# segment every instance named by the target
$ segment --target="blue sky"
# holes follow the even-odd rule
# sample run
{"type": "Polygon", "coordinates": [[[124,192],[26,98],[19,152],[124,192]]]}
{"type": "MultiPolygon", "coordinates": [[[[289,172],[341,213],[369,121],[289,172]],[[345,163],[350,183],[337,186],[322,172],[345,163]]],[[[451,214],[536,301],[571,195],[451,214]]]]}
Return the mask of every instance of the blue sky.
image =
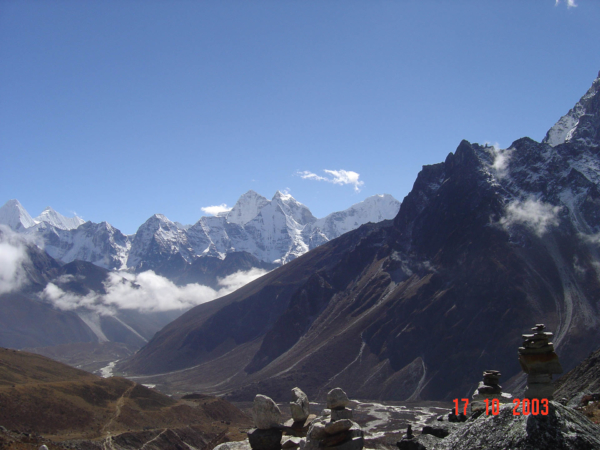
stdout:
{"type": "Polygon", "coordinates": [[[478,143],[493,142],[505,147],[524,135],[540,141],[548,130],[587,90],[600,69],[600,1],[576,0],[575,6],[553,0],[292,1],[26,1],[0,1],[0,204],[16,197],[34,217],[48,204],[66,216],[75,213],[93,222],[107,221],[129,234],[156,212],[175,220],[191,224],[204,214],[200,208],[223,204],[230,206],[250,188],[269,198],[278,190],[287,190],[319,217],[343,209],[376,193],[389,193],[401,200],[409,191],[422,165],[440,162],[464,139],[478,143]],[[349,173],[355,184],[335,184],[318,178],[346,180],[349,173]]]}

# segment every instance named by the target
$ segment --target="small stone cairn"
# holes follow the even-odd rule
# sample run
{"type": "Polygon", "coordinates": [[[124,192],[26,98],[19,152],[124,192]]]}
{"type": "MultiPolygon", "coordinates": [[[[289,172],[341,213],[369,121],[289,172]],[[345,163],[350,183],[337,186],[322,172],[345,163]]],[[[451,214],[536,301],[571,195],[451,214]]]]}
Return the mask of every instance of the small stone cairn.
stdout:
{"type": "Polygon", "coordinates": [[[553,399],[554,389],[552,385],[552,374],[559,374],[563,372],[558,356],[555,352],[553,344],[550,340],[554,335],[550,332],[544,332],[545,324],[538,324],[532,328],[533,334],[526,334],[522,335],[523,341],[523,346],[518,349],[520,366],[527,375],[527,388],[523,396],[530,399],[553,399]]]}
{"type": "Polygon", "coordinates": [[[292,419],[288,420],[284,425],[284,431],[285,435],[282,444],[282,449],[290,449],[297,448],[300,444],[301,438],[305,438],[312,420],[317,416],[310,414],[310,404],[307,395],[300,389],[296,387],[292,389],[292,396],[290,404],[290,408],[292,419]]]}
{"type": "Polygon", "coordinates": [[[407,428],[407,432],[399,442],[395,443],[399,450],[426,450],[426,447],[421,443],[418,440],[414,435],[412,431],[412,426],[409,424],[407,428]]]}
{"type": "Polygon", "coordinates": [[[254,424],[256,428],[249,430],[247,434],[249,439],[250,447],[254,450],[282,450],[281,440],[283,432],[281,423],[282,419],[281,411],[271,398],[260,394],[255,396],[252,413],[254,424]]]}
{"type": "Polygon", "coordinates": [[[472,413],[479,411],[485,411],[486,407],[485,402],[486,399],[490,401],[490,405],[493,399],[497,399],[501,403],[506,403],[512,401],[512,395],[502,392],[502,388],[499,384],[499,380],[501,376],[500,372],[496,370],[485,370],[483,373],[483,381],[479,382],[479,386],[472,395],[472,401],[470,404],[472,413]]]}
{"type": "Polygon", "coordinates": [[[311,450],[325,448],[332,450],[361,450],[364,445],[364,434],[359,425],[352,421],[352,409],[347,408],[349,400],[345,392],[341,388],[336,388],[327,393],[327,408],[323,412],[323,416],[313,421],[309,428],[306,440],[305,450],[311,450]]]}
{"type": "Polygon", "coordinates": [[[290,407],[292,418],[294,422],[305,422],[308,418],[310,414],[310,404],[307,396],[302,390],[297,387],[292,389],[292,400],[290,403],[290,407]]]}

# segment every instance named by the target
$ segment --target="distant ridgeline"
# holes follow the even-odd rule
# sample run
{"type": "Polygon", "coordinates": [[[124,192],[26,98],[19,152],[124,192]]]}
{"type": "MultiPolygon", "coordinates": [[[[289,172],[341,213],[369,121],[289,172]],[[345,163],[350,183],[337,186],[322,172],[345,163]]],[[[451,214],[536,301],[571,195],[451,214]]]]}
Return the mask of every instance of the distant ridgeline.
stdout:
{"type": "Polygon", "coordinates": [[[104,268],[114,270],[130,268],[139,272],[150,269],[168,274],[201,257],[208,256],[224,259],[227,254],[235,252],[246,252],[262,262],[280,265],[320,245],[368,222],[378,222],[395,217],[401,204],[389,194],[373,196],[343,211],[333,213],[321,219],[316,219],[307,207],[295,200],[291,195],[277,192],[271,201],[253,191],[249,191],[241,197],[230,211],[209,217],[203,217],[193,225],[184,225],[171,221],[161,214],[156,214],[141,225],[135,235],[127,236],[106,222],[99,223],[85,222],[80,217],[66,218],[49,207],[38,217],[32,218],[17,200],[9,200],[0,210],[0,224],[5,224],[15,231],[36,238],[51,257],[67,263],[76,260],[87,261],[104,268]]]}

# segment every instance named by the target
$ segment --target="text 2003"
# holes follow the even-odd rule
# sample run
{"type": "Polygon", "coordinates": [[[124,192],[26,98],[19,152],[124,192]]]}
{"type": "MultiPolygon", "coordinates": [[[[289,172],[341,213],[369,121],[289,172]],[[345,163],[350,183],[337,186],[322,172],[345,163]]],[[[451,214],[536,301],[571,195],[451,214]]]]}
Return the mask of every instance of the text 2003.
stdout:
{"type": "MultiPolygon", "coordinates": [[[[517,399],[519,398],[513,400],[513,415],[517,416],[524,415],[548,415],[548,399],[517,399]],[[521,406],[521,411],[517,410],[521,406]]],[[[488,398],[484,400],[486,407],[486,415],[498,415],[500,408],[500,403],[498,399],[489,400],[488,398]]],[[[454,398],[456,416],[459,414],[459,400],[454,398]]],[[[469,400],[464,398],[460,400],[464,401],[464,414],[467,415],[467,408],[469,400]]]]}

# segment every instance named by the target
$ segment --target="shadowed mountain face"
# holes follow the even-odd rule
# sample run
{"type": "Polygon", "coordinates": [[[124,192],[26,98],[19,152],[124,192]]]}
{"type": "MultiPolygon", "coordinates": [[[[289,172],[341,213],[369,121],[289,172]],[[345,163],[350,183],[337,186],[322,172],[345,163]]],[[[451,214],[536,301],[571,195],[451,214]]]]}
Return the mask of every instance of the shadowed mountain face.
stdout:
{"type": "MultiPolygon", "coordinates": [[[[186,370],[152,378],[167,389],[198,385],[209,392],[228,393],[234,398],[246,399],[259,392],[283,399],[295,384],[317,397],[331,387],[342,386],[351,396],[375,399],[447,399],[463,396],[475,386],[484,369],[501,369],[505,380],[521,372],[516,356],[521,334],[535,323],[545,323],[555,334],[554,343],[565,369],[569,369],[598,346],[599,297],[600,159],[598,148],[587,140],[574,139],[550,146],[523,137],[505,151],[463,142],[443,163],[424,167],[394,221],[364,226],[314,250],[224,298],[194,308],[157,334],[148,344],[121,368],[130,374],[154,374],[186,370]]],[[[598,114],[597,110],[586,110],[584,114],[598,114]]],[[[600,82],[590,95],[597,95],[600,82]]]]}

